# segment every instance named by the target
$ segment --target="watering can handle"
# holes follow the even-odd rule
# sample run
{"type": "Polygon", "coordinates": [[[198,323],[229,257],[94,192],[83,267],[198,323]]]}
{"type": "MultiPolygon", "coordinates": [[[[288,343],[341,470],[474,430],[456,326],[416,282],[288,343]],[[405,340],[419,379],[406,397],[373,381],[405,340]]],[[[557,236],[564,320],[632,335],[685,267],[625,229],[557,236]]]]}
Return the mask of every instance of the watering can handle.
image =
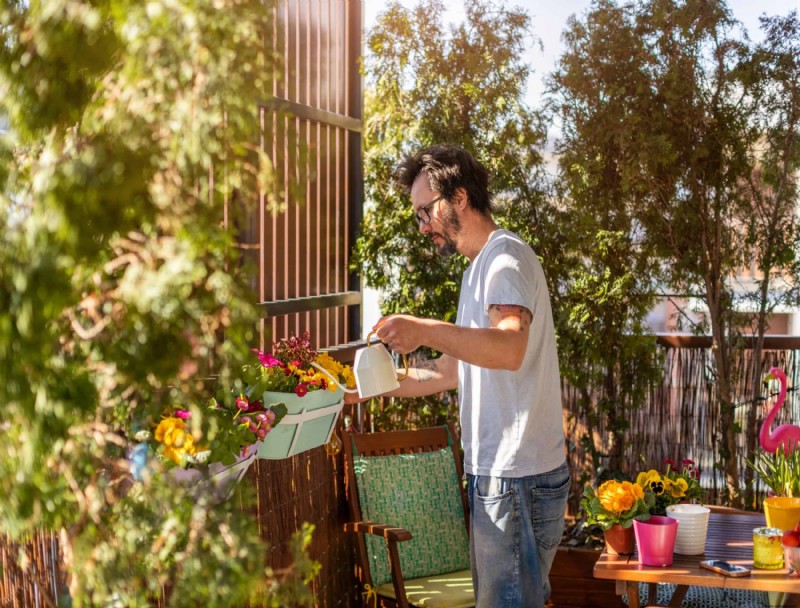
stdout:
{"type": "MultiPolygon", "coordinates": [[[[401,355],[403,361],[404,369],[404,373],[400,376],[397,377],[397,380],[400,381],[404,380],[408,377],[409,371],[407,356],[404,354],[401,355]]],[[[375,333],[374,329],[367,335],[366,343],[369,347],[370,339],[375,333]]]]}

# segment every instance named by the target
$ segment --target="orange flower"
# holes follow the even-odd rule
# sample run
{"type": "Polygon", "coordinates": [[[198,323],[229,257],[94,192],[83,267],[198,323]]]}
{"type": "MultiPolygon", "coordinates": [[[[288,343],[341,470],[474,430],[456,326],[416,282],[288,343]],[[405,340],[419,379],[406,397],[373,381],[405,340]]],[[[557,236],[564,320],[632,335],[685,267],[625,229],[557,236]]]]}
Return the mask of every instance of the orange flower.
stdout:
{"type": "Polygon", "coordinates": [[[606,510],[617,515],[623,514],[631,509],[636,505],[637,501],[644,498],[644,493],[642,488],[636,484],[633,484],[627,481],[619,482],[615,480],[611,480],[604,483],[598,488],[597,495],[602,507],[606,510]]]}

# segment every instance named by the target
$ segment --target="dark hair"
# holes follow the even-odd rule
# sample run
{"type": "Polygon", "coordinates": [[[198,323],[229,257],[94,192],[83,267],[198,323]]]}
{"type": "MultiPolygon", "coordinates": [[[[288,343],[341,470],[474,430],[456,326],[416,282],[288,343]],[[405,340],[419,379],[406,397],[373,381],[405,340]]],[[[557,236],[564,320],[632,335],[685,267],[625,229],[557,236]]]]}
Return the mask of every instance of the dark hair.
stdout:
{"type": "Polygon", "coordinates": [[[394,176],[395,183],[406,191],[410,191],[412,184],[421,173],[426,175],[431,189],[440,193],[450,202],[457,188],[464,188],[468,195],[469,203],[472,207],[486,216],[490,216],[493,210],[492,195],[489,189],[489,174],[486,168],[467,151],[453,144],[438,144],[426,148],[413,155],[406,156],[396,169],[394,176]]]}

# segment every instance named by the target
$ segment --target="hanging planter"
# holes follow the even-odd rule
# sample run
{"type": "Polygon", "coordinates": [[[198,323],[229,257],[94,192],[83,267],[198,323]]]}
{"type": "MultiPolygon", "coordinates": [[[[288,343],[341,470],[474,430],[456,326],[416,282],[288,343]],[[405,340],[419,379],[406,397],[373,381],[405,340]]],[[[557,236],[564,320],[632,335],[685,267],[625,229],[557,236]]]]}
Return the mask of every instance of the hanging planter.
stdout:
{"type": "Polygon", "coordinates": [[[200,468],[184,468],[178,467],[171,469],[172,476],[180,483],[187,486],[196,486],[199,492],[207,494],[213,494],[213,502],[220,502],[228,499],[236,485],[240,482],[256,458],[260,441],[248,447],[243,449],[243,453],[238,456],[235,462],[227,465],[220,462],[214,462],[207,467],[207,471],[200,468]]]}
{"type": "Polygon", "coordinates": [[[286,406],[287,412],[259,445],[257,457],[264,459],[278,459],[287,458],[325,444],[329,441],[344,403],[342,391],[318,390],[306,394],[302,397],[289,393],[264,392],[261,397],[265,403],[282,403],[286,406]]]}
{"type": "Polygon", "coordinates": [[[325,444],[329,441],[343,405],[344,391],[355,392],[355,379],[349,366],[340,363],[324,352],[318,352],[311,347],[309,333],[305,332],[302,336],[283,339],[274,344],[271,353],[253,349],[260,363],[243,367],[243,380],[247,387],[239,400],[248,407],[258,406],[275,412],[274,422],[259,437],[262,441],[258,451],[258,458],[269,459],[287,458],[325,444]]]}

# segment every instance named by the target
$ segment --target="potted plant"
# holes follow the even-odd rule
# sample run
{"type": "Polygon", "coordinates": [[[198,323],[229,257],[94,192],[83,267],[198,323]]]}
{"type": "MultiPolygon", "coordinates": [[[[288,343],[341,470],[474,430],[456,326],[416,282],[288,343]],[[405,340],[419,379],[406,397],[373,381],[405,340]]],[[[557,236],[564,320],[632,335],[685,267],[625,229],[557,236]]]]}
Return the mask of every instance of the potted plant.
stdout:
{"type": "Polygon", "coordinates": [[[226,499],[233,487],[244,475],[255,457],[258,445],[287,412],[284,404],[263,405],[259,402],[249,403],[244,396],[229,400],[211,399],[206,403],[201,416],[192,417],[192,408],[175,407],[165,411],[159,420],[148,425],[152,430],[139,431],[135,437],[140,443],[133,448],[130,457],[132,476],[141,481],[148,473],[149,455],[154,455],[177,480],[187,485],[201,483],[211,490],[216,500],[226,499]],[[197,419],[202,420],[202,425],[194,423],[197,419]]]}
{"type": "Polygon", "coordinates": [[[633,519],[648,520],[655,500],[652,492],[635,483],[613,479],[601,484],[596,490],[591,486],[586,486],[580,506],[586,517],[586,524],[597,524],[603,529],[607,552],[614,554],[632,554],[634,548],[633,519]]]}
{"type": "Polygon", "coordinates": [[[286,413],[280,426],[273,430],[268,440],[262,442],[258,448],[258,457],[272,459],[286,458],[328,442],[343,404],[344,389],[352,390],[355,386],[355,378],[350,367],[340,363],[326,353],[317,352],[312,346],[309,333],[305,332],[300,336],[281,339],[273,345],[271,353],[253,349],[259,363],[243,366],[243,381],[245,385],[240,394],[235,396],[248,404],[257,403],[269,404],[270,410],[280,403],[286,407],[286,413]]]}
{"type": "Polygon", "coordinates": [[[773,453],[762,451],[758,452],[756,459],[752,461],[745,459],[748,466],[754,470],[762,481],[767,485],[772,495],[779,496],[796,497],[800,496],[800,450],[795,450],[787,454],[782,445],[773,453]]]}
{"type": "Polygon", "coordinates": [[[666,515],[667,507],[682,502],[692,502],[701,501],[703,493],[702,487],[699,482],[700,471],[692,460],[684,459],[680,470],[677,469],[673,460],[665,459],[666,470],[663,474],[653,469],[637,474],[636,483],[644,489],[651,491],[654,497],[654,504],[649,512],[654,515],[666,515]]]}
{"type": "Polygon", "coordinates": [[[785,530],[794,528],[800,519],[800,450],[785,451],[784,446],[779,446],[774,453],[759,451],[754,462],[746,459],[746,463],[757,473],[760,478],[770,489],[769,495],[763,502],[767,525],[785,530]]]}

